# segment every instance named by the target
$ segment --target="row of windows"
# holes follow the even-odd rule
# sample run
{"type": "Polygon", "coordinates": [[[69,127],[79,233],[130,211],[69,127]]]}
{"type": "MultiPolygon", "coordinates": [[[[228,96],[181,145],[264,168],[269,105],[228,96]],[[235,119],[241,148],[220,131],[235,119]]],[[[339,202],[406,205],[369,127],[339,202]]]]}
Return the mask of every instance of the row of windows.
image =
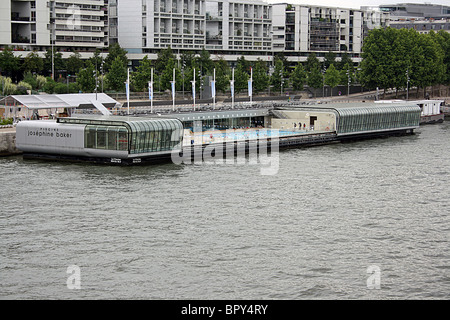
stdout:
{"type": "Polygon", "coordinates": [[[183,127],[180,121],[171,119],[163,119],[165,120],[151,121],[142,121],[130,122],[129,124],[131,128],[131,138],[130,153],[134,154],[141,153],[164,151],[170,151],[180,143],[182,138],[182,133],[183,127]]]}
{"type": "Polygon", "coordinates": [[[369,112],[362,111],[349,113],[345,114],[345,112],[340,111],[339,124],[338,132],[341,133],[367,131],[388,129],[397,128],[416,126],[419,124],[420,118],[420,110],[412,110],[406,111],[398,110],[394,112],[369,112]]]}
{"type": "Polygon", "coordinates": [[[125,127],[117,126],[107,126],[87,125],[85,129],[85,148],[87,148],[113,150],[128,151],[128,131],[125,127]]]}

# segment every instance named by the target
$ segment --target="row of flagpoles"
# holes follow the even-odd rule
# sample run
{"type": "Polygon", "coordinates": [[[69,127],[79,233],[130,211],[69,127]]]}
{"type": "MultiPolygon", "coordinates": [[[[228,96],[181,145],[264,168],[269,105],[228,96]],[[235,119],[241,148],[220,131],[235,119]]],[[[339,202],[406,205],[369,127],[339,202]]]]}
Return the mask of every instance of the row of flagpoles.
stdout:
{"type": "MultiPolygon", "coordinates": [[[[125,82],[126,88],[126,92],[128,115],[130,114],[130,109],[129,105],[130,99],[130,71],[128,68],[127,73],[127,81],[125,82]]],[[[151,113],[153,113],[153,97],[154,99],[153,90],[153,67],[151,70],[151,79],[148,83],[149,97],[151,104],[151,113]]],[[[194,68],[193,73],[193,79],[191,82],[192,86],[193,106],[195,112],[196,104],[196,73],[194,68]]],[[[215,88],[216,80],[216,73],[214,68],[213,80],[211,82],[211,93],[213,100],[213,107],[215,110],[216,96],[216,86],[215,88]]],[[[171,84],[172,98],[173,103],[172,107],[172,111],[175,111],[175,94],[176,96],[175,88],[176,84],[175,73],[175,69],[173,69],[173,81],[170,81],[171,84]]],[[[232,70],[232,78],[230,81],[230,85],[232,104],[232,108],[234,108],[234,67],[232,70]]],[[[248,79],[248,94],[250,98],[250,103],[252,103],[252,94],[253,72],[251,67],[250,81],[248,79]]]]}

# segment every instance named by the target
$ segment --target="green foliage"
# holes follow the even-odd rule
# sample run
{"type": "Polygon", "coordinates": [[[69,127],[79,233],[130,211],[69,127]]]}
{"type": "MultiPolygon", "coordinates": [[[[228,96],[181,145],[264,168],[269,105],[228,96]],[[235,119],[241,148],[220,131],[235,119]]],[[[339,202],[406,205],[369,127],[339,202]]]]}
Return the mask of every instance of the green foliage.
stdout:
{"type": "Polygon", "coordinates": [[[25,95],[28,94],[28,90],[32,91],[32,86],[28,83],[24,81],[20,81],[17,85],[15,94],[21,95],[25,95]]]}
{"type": "MultiPolygon", "coordinates": [[[[56,78],[56,73],[57,75],[60,70],[66,70],[66,62],[62,57],[62,53],[58,52],[54,49],[54,69],[55,73],[54,77],[56,78]]],[[[43,72],[45,76],[46,75],[51,76],[52,68],[52,50],[48,49],[46,52],[43,62],[44,66],[43,72]]]]}
{"type": "Polygon", "coordinates": [[[82,59],[81,61],[81,54],[77,52],[74,52],[67,60],[67,74],[70,75],[74,75],[78,73],[80,69],[84,67],[84,63],[82,59]]]}
{"type": "Polygon", "coordinates": [[[151,80],[151,76],[152,62],[148,57],[149,56],[145,56],[137,69],[131,76],[131,82],[133,86],[136,91],[145,91],[148,86],[148,82],[151,80]]]}
{"type": "Polygon", "coordinates": [[[280,59],[276,59],[275,62],[275,66],[274,71],[270,79],[271,85],[273,86],[274,90],[279,91],[281,90],[282,82],[284,82],[284,73],[285,71],[283,61],[280,59]]]}
{"type": "Polygon", "coordinates": [[[445,58],[448,42],[445,41],[441,42],[436,38],[434,32],[427,34],[420,34],[412,29],[396,29],[389,28],[385,29],[375,29],[370,31],[364,42],[361,66],[363,84],[367,87],[372,88],[378,87],[387,88],[405,88],[407,82],[406,73],[407,69],[410,79],[410,85],[415,86],[423,87],[445,82],[447,78],[446,73],[446,69],[445,58]]]}
{"type": "Polygon", "coordinates": [[[216,90],[224,93],[228,90],[230,83],[230,73],[231,71],[229,67],[227,62],[222,58],[218,59],[220,60],[214,61],[214,65],[216,70],[216,90]]]}
{"type": "Polygon", "coordinates": [[[323,77],[321,72],[319,66],[316,66],[308,75],[307,82],[308,86],[316,89],[319,88],[321,88],[323,85],[323,77]]]}
{"type": "Polygon", "coordinates": [[[28,72],[33,73],[40,73],[43,71],[44,67],[44,63],[43,59],[39,57],[38,52],[34,51],[28,54],[24,59],[22,66],[22,70],[26,73],[28,72]]]}
{"type": "Polygon", "coordinates": [[[24,74],[24,78],[23,81],[31,85],[33,89],[36,89],[37,87],[37,82],[36,77],[29,71],[24,74]]]}
{"type": "Polygon", "coordinates": [[[307,72],[310,72],[317,68],[321,69],[320,68],[320,62],[316,56],[315,53],[310,53],[308,56],[307,60],[304,67],[307,72]]]}
{"type": "Polygon", "coordinates": [[[4,93],[5,97],[6,96],[14,94],[17,88],[17,86],[13,83],[11,78],[8,77],[4,77],[0,76],[0,82],[2,85],[2,89],[1,93],[4,93]]]}
{"type": "Polygon", "coordinates": [[[36,85],[35,89],[38,90],[42,90],[45,85],[47,81],[47,80],[44,76],[38,75],[37,75],[35,79],[36,79],[36,85]]]}
{"type": "Polygon", "coordinates": [[[45,85],[44,83],[43,89],[46,93],[51,94],[53,94],[56,83],[51,77],[47,77],[46,80],[45,85]]]}
{"type": "Polygon", "coordinates": [[[335,68],[333,64],[331,64],[325,73],[324,77],[324,81],[326,85],[328,85],[332,88],[336,87],[339,84],[340,80],[340,72],[335,68]]]}
{"type": "Polygon", "coordinates": [[[324,65],[325,69],[327,69],[332,65],[336,65],[336,54],[334,52],[330,51],[326,53],[325,53],[323,65],[324,65]]]}
{"type": "MultiPolygon", "coordinates": [[[[127,69],[125,65],[123,64],[123,60],[119,57],[115,57],[117,58],[113,61],[108,73],[107,73],[106,77],[108,85],[109,88],[115,91],[119,91],[124,92],[126,87],[125,88],[125,83],[127,80],[127,69]]],[[[95,89],[95,85],[94,83],[94,87],[95,89]]]]}
{"type": "Polygon", "coordinates": [[[17,72],[19,71],[20,67],[20,58],[15,56],[12,49],[10,47],[6,46],[3,51],[0,52],[0,69],[2,70],[2,74],[7,76],[10,77],[17,77],[17,72]]]}
{"type": "Polygon", "coordinates": [[[254,68],[253,69],[253,91],[256,93],[261,92],[267,89],[269,85],[270,81],[270,78],[268,74],[268,70],[267,66],[265,62],[259,59],[258,59],[255,64],[254,68]]]}
{"type": "MultiPolygon", "coordinates": [[[[182,86],[182,81],[181,70],[176,67],[176,63],[174,59],[171,58],[167,61],[166,66],[161,75],[161,89],[164,90],[171,90],[171,81],[173,81],[173,70],[175,69],[176,90],[181,90],[182,86]]],[[[200,80],[197,77],[196,81],[200,80]]],[[[198,88],[198,84],[197,82],[197,86],[198,88]]],[[[199,71],[198,69],[197,72],[199,71]]]]}
{"type": "Polygon", "coordinates": [[[292,82],[292,86],[294,90],[303,90],[303,87],[307,79],[307,74],[302,64],[299,62],[295,68],[292,72],[290,77],[292,82]]]}
{"type": "Polygon", "coordinates": [[[200,53],[198,57],[195,58],[197,66],[199,66],[201,71],[203,75],[212,75],[214,67],[214,63],[211,59],[210,57],[210,53],[203,48],[200,53]]]}
{"type": "Polygon", "coordinates": [[[175,55],[174,55],[170,46],[166,49],[162,49],[162,50],[158,52],[157,59],[155,63],[155,67],[158,74],[160,74],[166,69],[166,65],[169,60],[175,61],[176,59],[175,55]]]}
{"type": "MultiPolygon", "coordinates": [[[[101,52],[100,49],[97,48],[92,57],[88,59],[97,70],[100,74],[101,72],[102,61],[104,63],[105,61],[101,55],[100,56],[101,52]]],[[[118,52],[119,52],[119,50],[115,51],[118,52]]],[[[113,58],[111,55],[111,59],[113,58]]],[[[123,56],[121,56],[122,58],[123,60],[123,56]]],[[[119,54],[122,55],[122,53],[119,54]]],[[[106,65],[102,66],[105,67],[105,66],[106,65]]],[[[105,73],[105,71],[102,72],[105,73]]],[[[126,56],[125,57],[126,59],[126,56]]],[[[125,62],[125,59],[124,60],[125,62]]]]}
{"type": "MultiPolygon", "coordinates": [[[[125,69],[126,69],[128,65],[127,51],[121,47],[118,43],[114,43],[116,44],[111,44],[108,49],[108,54],[104,61],[104,68],[105,72],[109,72],[112,67],[114,61],[118,58],[122,65],[125,69]]],[[[91,61],[92,65],[95,66],[95,62],[97,61],[97,69],[100,68],[101,63],[100,58],[98,53],[97,58],[99,60],[95,60],[91,61]]]]}
{"type": "Polygon", "coordinates": [[[249,73],[246,71],[250,69],[250,64],[245,59],[242,55],[239,59],[238,57],[237,65],[234,76],[234,88],[235,94],[239,94],[242,91],[248,88],[249,73]]]}
{"type": "Polygon", "coordinates": [[[0,119],[0,125],[12,125],[13,123],[13,119],[11,118],[7,118],[9,119],[0,119]]]}
{"type": "Polygon", "coordinates": [[[77,75],[77,83],[79,87],[82,92],[93,92],[95,89],[96,85],[96,81],[94,73],[95,69],[91,62],[89,61],[88,61],[85,68],[81,69],[77,75]]]}

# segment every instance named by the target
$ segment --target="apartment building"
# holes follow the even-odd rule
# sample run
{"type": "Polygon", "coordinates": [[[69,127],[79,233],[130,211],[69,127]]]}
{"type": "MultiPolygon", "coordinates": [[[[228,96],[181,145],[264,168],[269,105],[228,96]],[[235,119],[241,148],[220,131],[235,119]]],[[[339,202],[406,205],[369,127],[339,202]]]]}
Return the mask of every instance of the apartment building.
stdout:
{"type": "MultiPolygon", "coordinates": [[[[206,46],[206,27],[205,0],[123,0],[117,2],[117,38],[120,45],[125,48],[131,53],[155,53],[162,49],[170,47],[174,49],[191,50],[200,50],[206,46]]],[[[113,29],[110,33],[114,34],[116,33],[113,29]]],[[[112,15],[110,20],[116,18],[112,15]]]]}
{"type": "MultiPolygon", "coordinates": [[[[420,18],[427,19],[431,18],[436,19],[450,19],[450,5],[440,5],[428,3],[424,3],[420,4],[416,3],[397,3],[399,4],[385,5],[380,5],[379,8],[381,11],[389,13],[391,17],[396,18],[407,18],[405,19],[414,18],[420,18]]],[[[365,7],[361,7],[364,9],[365,7]]]]}
{"type": "Polygon", "coordinates": [[[233,1],[225,0],[223,1],[206,1],[206,49],[218,53],[221,51],[238,52],[266,52],[272,50],[272,38],[271,34],[272,28],[272,7],[266,3],[261,1],[233,1]]]}
{"type": "Polygon", "coordinates": [[[44,51],[52,45],[59,51],[65,52],[74,50],[85,52],[93,51],[97,48],[104,48],[108,46],[108,0],[59,0],[55,1],[9,0],[0,2],[0,46],[13,46],[22,50],[29,51],[35,50],[44,51]]]}
{"type": "Polygon", "coordinates": [[[370,29],[389,25],[389,14],[381,12],[380,10],[367,10],[367,11],[351,9],[327,7],[310,5],[297,5],[282,3],[284,4],[273,4],[273,52],[283,52],[292,61],[306,61],[309,52],[314,52],[321,60],[326,52],[335,52],[338,57],[344,52],[350,55],[356,63],[359,61],[364,37],[370,29]]]}
{"type": "Polygon", "coordinates": [[[0,2],[0,47],[8,45],[27,51],[36,50],[43,52],[52,45],[66,57],[74,50],[81,52],[84,59],[89,56],[98,48],[105,50],[110,43],[118,43],[129,52],[129,57],[135,66],[146,54],[153,60],[161,49],[170,47],[176,52],[208,50],[213,57],[222,57],[228,61],[236,61],[241,55],[250,60],[262,59],[266,61],[272,61],[275,54],[282,51],[290,62],[305,61],[310,53],[314,52],[321,60],[327,52],[335,52],[338,57],[344,52],[350,55],[355,63],[359,61],[364,37],[370,29],[389,25],[389,13],[378,8],[361,10],[298,4],[270,4],[262,0],[49,0],[9,0],[0,2]]]}

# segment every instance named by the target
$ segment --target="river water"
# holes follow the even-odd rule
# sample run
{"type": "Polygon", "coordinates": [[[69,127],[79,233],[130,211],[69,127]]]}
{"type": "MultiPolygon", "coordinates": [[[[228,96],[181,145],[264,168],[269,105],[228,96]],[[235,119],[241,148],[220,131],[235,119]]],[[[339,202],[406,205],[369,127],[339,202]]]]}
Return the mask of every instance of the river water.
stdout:
{"type": "Polygon", "coordinates": [[[450,122],[420,127],[414,135],[280,151],[277,174],[262,175],[259,165],[246,163],[237,165],[173,164],[139,167],[117,167],[24,160],[20,157],[0,158],[1,207],[0,222],[0,299],[281,299],[450,299],[450,199],[450,122]]]}

